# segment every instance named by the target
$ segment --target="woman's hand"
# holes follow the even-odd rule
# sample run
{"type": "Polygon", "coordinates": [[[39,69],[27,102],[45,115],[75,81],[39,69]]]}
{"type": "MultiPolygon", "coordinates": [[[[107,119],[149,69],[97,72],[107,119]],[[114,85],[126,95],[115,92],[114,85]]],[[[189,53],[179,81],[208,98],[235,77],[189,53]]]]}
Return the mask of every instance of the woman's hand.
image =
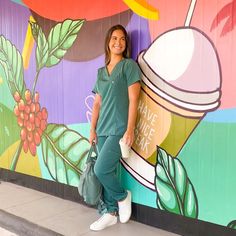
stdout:
{"type": "Polygon", "coordinates": [[[91,124],[89,141],[92,146],[93,142],[96,143],[97,143],[97,137],[96,130],[96,126],[99,115],[101,103],[101,96],[98,94],[95,95],[95,96],[92,112],[91,124]]]}
{"type": "Polygon", "coordinates": [[[97,135],[95,129],[91,129],[90,131],[90,135],[89,140],[91,146],[93,143],[97,144],[97,135]]]}
{"type": "Polygon", "coordinates": [[[132,130],[126,130],[126,131],[123,136],[123,138],[122,138],[125,143],[130,147],[131,147],[134,141],[134,129],[132,130]]]}

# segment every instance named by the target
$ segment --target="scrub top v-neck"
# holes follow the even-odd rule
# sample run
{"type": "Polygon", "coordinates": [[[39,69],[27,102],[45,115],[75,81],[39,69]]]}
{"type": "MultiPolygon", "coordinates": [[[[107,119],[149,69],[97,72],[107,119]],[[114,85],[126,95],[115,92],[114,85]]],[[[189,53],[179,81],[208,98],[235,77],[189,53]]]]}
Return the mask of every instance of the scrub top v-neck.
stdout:
{"type": "Polygon", "coordinates": [[[127,128],[128,116],[129,99],[128,94],[128,87],[134,83],[140,81],[141,74],[138,65],[131,59],[122,59],[114,68],[109,75],[108,71],[106,67],[99,68],[98,71],[97,80],[93,92],[99,94],[102,99],[96,130],[98,136],[123,135],[127,128]]]}

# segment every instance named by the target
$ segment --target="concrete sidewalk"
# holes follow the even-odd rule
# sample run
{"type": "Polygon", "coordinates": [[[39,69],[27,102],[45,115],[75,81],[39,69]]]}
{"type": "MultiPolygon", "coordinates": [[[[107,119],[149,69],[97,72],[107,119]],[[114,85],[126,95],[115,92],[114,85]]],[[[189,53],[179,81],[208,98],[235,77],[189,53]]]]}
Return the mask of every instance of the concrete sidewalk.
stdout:
{"type": "Polygon", "coordinates": [[[17,236],[17,235],[7,230],[5,230],[5,229],[0,227],[0,235],[3,236],[17,236]]]}
{"type": "Polygon", "coordinates": [[[49,235],[82,236],[89,236],[93,235],[100,236],[117,236],[115,235],[130,236],[134,235],[137,236],[175,236],[176,234],[171,233],[152,227],[132,221],[127,224],[123,224],[119,223],[102,231],[96,233],[89,230],[89,225],[99,217],[96,210],[74,202],[66,200],[44,193],[7,182],[1,182],[0,187],[0,226],[19,235],[27,236],[30,235],[34,236],[49,235]]]}

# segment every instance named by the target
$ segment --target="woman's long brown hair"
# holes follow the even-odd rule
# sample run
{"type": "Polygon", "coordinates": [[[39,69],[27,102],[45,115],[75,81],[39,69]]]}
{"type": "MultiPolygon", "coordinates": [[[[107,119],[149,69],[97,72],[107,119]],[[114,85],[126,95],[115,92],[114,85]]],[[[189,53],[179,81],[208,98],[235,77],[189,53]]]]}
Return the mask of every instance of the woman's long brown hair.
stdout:
{"type": "Polygon", "coordinates": [[[120,30],[124,33],[126,45],[126,47],[122,55],[124,58],[128,58],[130,53],[129,52],[129,43],[128,36],[127,32],[123,26],[118,24],[119,25],[112,26],[107,32],[105,39],[105,64],[106,66],[110,63],[111,57],[109,46],[109,44],[112,34],[115,30],[120,30]]]}

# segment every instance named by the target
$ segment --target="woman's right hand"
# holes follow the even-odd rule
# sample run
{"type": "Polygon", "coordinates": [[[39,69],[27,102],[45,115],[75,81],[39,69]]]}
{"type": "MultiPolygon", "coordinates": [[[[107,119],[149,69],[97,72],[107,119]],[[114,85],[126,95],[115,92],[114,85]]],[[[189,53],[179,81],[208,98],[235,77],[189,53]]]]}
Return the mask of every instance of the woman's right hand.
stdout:
{"type": "Polygon", "coordinates": [[[90,134],[89,141],[91,145],[94,143],[96,144],[97,142],[97,135],[95,129],[91,129],[90,132],[90,134]]]}
{"type": "Polygon", "coordinates": [[[90,127],[90,134],[89,141],[92,146],[93,142],[96,143],[97,143],[97,139],[96,128],[97,122],[99,115],[100,108],[101,104],[101,96],[98,94],[96,94],[95,97],[92,111],[92,115],[90,127]]]}

